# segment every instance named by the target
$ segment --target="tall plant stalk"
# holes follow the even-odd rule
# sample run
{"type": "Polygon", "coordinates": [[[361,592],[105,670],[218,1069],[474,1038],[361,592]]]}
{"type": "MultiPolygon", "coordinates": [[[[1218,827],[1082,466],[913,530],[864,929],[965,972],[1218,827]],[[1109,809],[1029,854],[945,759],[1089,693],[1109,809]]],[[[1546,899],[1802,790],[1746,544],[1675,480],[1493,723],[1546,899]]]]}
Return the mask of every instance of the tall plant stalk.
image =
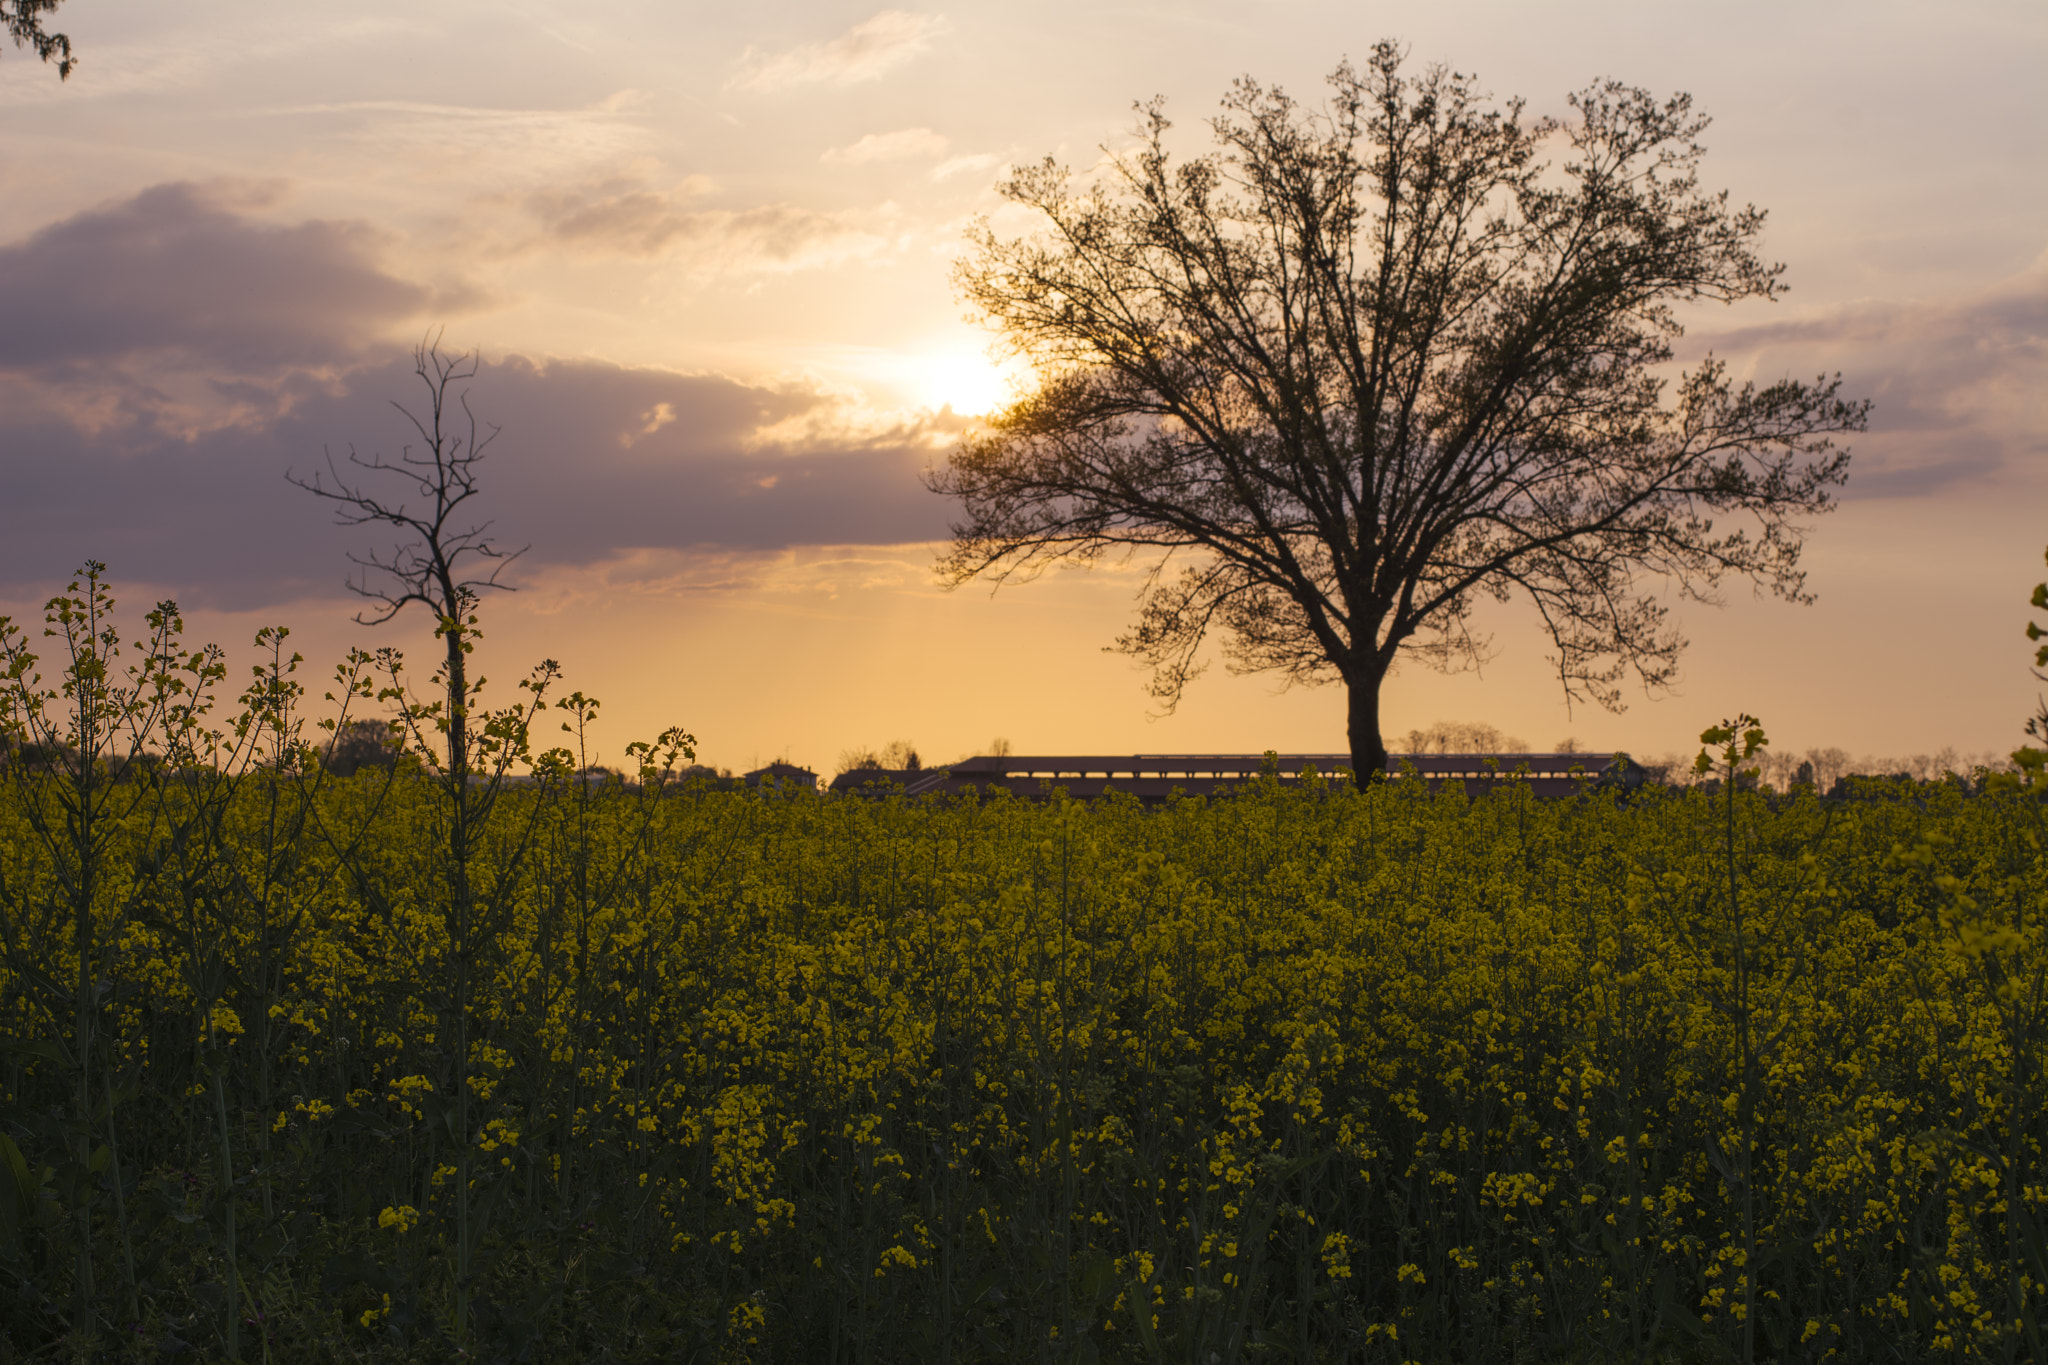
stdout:
{"type": "Polygon", "coordinates": [[[222,674],[216,651],[182,649],[183,620],[174,602],[161,602],[147,615],[147,632],[133,662],[123,666],[123,647],[104,564],[88,560],[67,587],[45,604],[43,635],[58,642],[57,675],[46,679],[22,632],[0,616],[0,733],[15,751],[6,767],[35,840],[41,845],[70,914],[71,981],[62,987],[39,964],[11,961],[14,969],[42,982],[53,1017],[67,1004],[70,1037],[63,1053],[71,1075],[69,1187],[75,1246],[71,1319],[72,1351],[84,1358],[96,1349],[99,1298],[94,1252],[92,1175],[99,1169],[93,1150],[95,1055],[104,1050],[99,1025],[105,1000],[100,962],[125,910],[101,904],[112,842],[124,821],[141,806],[147,785],[134,780],[135,769],[155,760],[151,745],[172,741],[205,705],[207,690],[222,674]]]}

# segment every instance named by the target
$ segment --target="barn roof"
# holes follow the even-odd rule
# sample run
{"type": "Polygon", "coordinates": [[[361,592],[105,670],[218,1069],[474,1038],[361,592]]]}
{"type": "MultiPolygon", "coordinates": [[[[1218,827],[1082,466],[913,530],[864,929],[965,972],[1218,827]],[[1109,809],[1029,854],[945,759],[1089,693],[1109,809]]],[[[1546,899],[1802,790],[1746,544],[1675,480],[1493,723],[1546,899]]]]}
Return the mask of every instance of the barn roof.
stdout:
{"type": "MultiPolygon", "coordinates": [[[[1292,754],[1020,755],[970,757],[942,768],[902,771],[874,769],[855,770],[833,780],[833,791],[898,792],[912,796],[967,791],[1005,791],[1018,796],[1040,796],[1057,787],[1080,799],[1121,791],[1147,801],[1162,801],[1176,790],[1191,795],[1211,795],[1273,771],[1283,783],[1296,783],[1312,768],[1319,782],[1338,784],[1350,781],[1349,753],[1296,753],[1292,754]]],[[[1435,787],[1456,780],[1473,796],[1522,782],[1538,796],[1567,796],[1614,770],[1605,780],[1627,787],[1640,786],[1648,774],[1621,753],[1502,753],[1498,754],[1398,754],[1390,757],[1388,769],[1395,781],[1416,777],[1435,787]]]]}

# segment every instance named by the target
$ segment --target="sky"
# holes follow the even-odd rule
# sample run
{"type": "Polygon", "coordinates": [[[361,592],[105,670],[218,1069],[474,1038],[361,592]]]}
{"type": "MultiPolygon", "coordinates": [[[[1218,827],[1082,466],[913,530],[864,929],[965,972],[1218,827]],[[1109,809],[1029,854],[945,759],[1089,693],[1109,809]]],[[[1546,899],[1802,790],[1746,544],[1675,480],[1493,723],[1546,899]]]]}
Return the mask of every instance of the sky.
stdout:
{"type": "Polygon", "coordinates": [[[1761,715],[1777,747],[1886,755],[2011,749],[2037,692],[2023,630],[2048,535],[2048,46],[2048,9],[2015,3],[1326,3],[942,5],[406,0],[284,6],[243,0],[68,0],[56,15],[80,61],[69,81],[10,46],[0,56],[0,611],[35,629],[44,599],[85,559],[105,561],[125,609],[169,597],[243,669],[259,626],[285,624],[317,679],[352,645],[433,653],[432,624],[415,609],[375,629],[351,623],[347,556],[384,548],[286,480],[359,455],[398,453],[424,396],[410,354],[424,336],[480,358],[467,401],[493,429],[479,503],[503,544],[528,547],[484,607],[480,656],[496,697],[542,657],[603,704],[599,757],[674,724],[695,733],[702,760],[740,770],[783,757],[830,773],[842,751],[907,738],[935,763],[1008,739],[1018,753],[1336,752],[1346,748],[1342,692],[1210,669],[1171,716],[1157,715],[1142,669],[1105,648],[1130,621],[1142,565],[1055,572],[1025,586],[941,588],[931,568],[958,514],[922,482],[978,417],[1030,382],[954,295],[950,271],[978,217],[1011,234],[1032,226],[996,192],[1007,168],[1051,155],[1081,171],[1131,141],[1134,103],[1163,95],[1190,152],[1231,81],[1244,74],[1313,102],[1328,71],[1386,37],[1544,115],[1599,77],[1692,98],[1712,118],[1702,179],[1768,211],[1763,253],[1786,266],[1784,298],[1688,312],[1682,360],[1714,353],[1744,378],[1843,374],[1846,392],[1875,401],[1837,511],[1811,525],[1804,562],[1816,603],[1797,607],[1728,584],[1723,605],[1677,609],[1689,645],[1677,685],[1610,713],[1563,699],[1530,616],[1512,605],[1484,616],[1493,656],[1475,675],[1400,667],[1383,698],[1388,731],[1481,720],[1534,744],[1670,753],[1737,709],[1761,715]]]}

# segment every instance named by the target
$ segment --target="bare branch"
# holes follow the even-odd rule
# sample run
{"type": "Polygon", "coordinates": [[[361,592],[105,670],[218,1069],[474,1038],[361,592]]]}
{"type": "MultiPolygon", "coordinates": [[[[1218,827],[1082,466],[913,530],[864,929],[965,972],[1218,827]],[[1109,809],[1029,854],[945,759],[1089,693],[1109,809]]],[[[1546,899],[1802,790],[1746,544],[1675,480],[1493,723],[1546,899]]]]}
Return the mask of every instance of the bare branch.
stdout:
{"type": "Polygon", "coordinates": [[[350,560],[364,571],[345,580],[349,591],[379,605],[355,616],[362,624],[381,624],[411,602],[422,604],[442,620],[459,619],[462,605],[489,589],[516,591],[499,576],[527,547],[505,551],[490,537],[491,521],[475,522],[458,529],[458,511],[478,493],[477,471],[499,428],[485,430],[472,411],[464,384],[478,373],[478,353],[441,354],[438,332],[423,340],[414,351],[415,370],[428,394],[424,410],[393,404],[418,434],[421,444],[403,446],[396,463],[378,453],[365,458],[351,445],[346,463],[401,488],[400,500],[387,500],[361,479],[345,478],[331,451],[323,451],[327,471],[306,477],[288,471],[289,482],[336,505],[336,523],[343,526],[381,525],[397,531],[401,537],[388,553],[350,554],[350,560]]]}
{"type": "Polygon", "coordinates": [[[504,550],[490,536],[491,522],[464,522],[463,506],[478,494],[478,469],[499,429],[485,429],[471,410],[464,385],[479,372],[476,352],[443,355],[438,332],[425,337],[414,351],[415,370],[428,396],[423,410],[393,403],[417,432],[420,444],[404,446],[395,462],[377,453],[365,459],[351,446],[346,463],[362,475],[346,477],[330,450],[323,452],[326,469],[305,477],[288,471],[287,480],[335,506],[338,525],[383,527],[398,534],[391,550],[349,554],[359,571],[345,579],[348,590],[372,604],[353,618],[366,626],[387,623],[408,605],[418,603],[433,613],[446,656],[438,678],[447,698],[413,719],[431,715],[447,737],[446,777],[460,790],[468,778],[469,714],[482,681],[469,682],[466,657],[477,634],[474,608],[485,589],[514,590],[499,577],[525,549],[504,550]],[[378,493],[364,475],[399,491],[395,500],[378,493]]]}

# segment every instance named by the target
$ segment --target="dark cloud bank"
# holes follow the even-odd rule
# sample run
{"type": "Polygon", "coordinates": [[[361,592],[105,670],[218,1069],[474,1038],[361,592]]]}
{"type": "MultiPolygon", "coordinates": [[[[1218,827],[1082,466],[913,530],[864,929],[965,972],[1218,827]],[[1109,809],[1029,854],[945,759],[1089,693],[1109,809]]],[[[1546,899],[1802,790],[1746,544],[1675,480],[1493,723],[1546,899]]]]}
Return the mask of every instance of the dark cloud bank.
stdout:
{"type": "MultiPolygon", "coordinates": [[[[347,551],[371,548],[363,533],[333,528],[330,509],[285,482],[286,470],[312,473],[327,452],[395,455],[412,435],[393,402],[419,409],[426,396],[396,335],[478,304],[474,289],[438,289],[402,278],[383,263],[388,240],[362,223],[272,224],[262,216],[275,194],[261,187],[172,184],[66,219],[0,252],[0,596],[61,577],[87,557],[106,560],[118,581],[161,586],[193,604],[245,607],[338,590],[347,551]]],[[[523,570],[598,562],[627,549],[775,550],[805,544],[888,545],[942,538],[949,509],[918,480],[936,447],[929,427],[851,435],[845,414],[826,395],[593,362],[539,362],[491,358],[468,387],[476,413],[502,430],[484,470],[481,509],[507,545],[531,544],[523,570]]],[[[2048,351],[2048,276],[2039,267],[1987,296],[1946,305],[1862,305],[1827,317],[1697,338],[1729,358],[1752,356],[1760,375],[1842,368],[1854,393],[1879,399],[1873,431],[1859,441],[1849,496],[1924,496],[2042,456],[2040,372],[2048,351]]]]}
{"type": "Polygon", "coordinates": [[[391,276],[376,265],[381,236],[363,224],[314,221],[287,227],[262,226],[245,215],[274,197],[264,186],[167,184],[47,227],[19,245],[0,248],[0,369],[45,373],[90,368],[141,355],[175,353],[239,371],[270,369],[281,364],[331,363],[392,323],[468,302],[391,276]]]}
{"type": "MultiPolygon", "coordinates": [[[[361,225],[314,222],[274,228],[253,217],[261,203],[246,190],[168,185],[58,223],[0,253],[0,479],[0,592],[54,579],[88,557],[106,560],[118,581],[160,584],[190,603],[242,608],[339,587],[346,550],[371,548],[364,532],[333,528],[330,509],[285,481],[356,452],[394,457],[414,435],[394,402],[423,413],[427,396],[405,351],[381,339],[465,300],[397,277],[379,262],[380,238],[361,225]]],[[[628,548],[771,550],[806,544],[895,544],[943,537],[947,510],[918,480],[934,449],[929,428],[851,434],[833,400],[815,393],[594,362],[542,362],[489,357],[466,389],[477,417],[500,430],[483,470],[480,509],[506,544],[531,544],[523,568],[597,562],[628,548]]]]}
{"type": "Polygon", "coordinates": [[[1702,331],[1689,338],[1690,359],[1710,347],[1726,357],[1749,359],[1760,383],[1788,374],[1807,378],[1817,369],[1842,372],[1845,393],[1874,400],[1870,431],[1850,442],[1856,453],[1845,498],[1915,498],[1962,490],[2018,465],[2039,468],[2048,451],[2042,435],[2048,421],[2048,255],[2030,269],[1979,295],[1921,302],[1865,301],[1807,318],[1714,333],[1702,331]]]}

